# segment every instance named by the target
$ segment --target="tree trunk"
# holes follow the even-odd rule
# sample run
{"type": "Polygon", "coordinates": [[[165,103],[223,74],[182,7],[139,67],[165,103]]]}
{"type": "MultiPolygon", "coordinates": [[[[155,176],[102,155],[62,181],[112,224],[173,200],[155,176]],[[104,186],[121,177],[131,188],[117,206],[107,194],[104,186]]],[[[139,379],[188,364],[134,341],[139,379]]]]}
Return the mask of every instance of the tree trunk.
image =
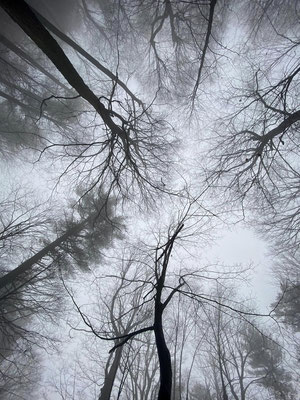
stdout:
{"type": "Polygon", "coordinates": [[[143,105],[142,101],[135,96],[126,85],[123,81],[122,81],[115,75],[87,52],[80,46],[69,37],[61,31],[33,8],[32,9],[43,25],[51,32],[70,46],[76,51],[84,57],[90,62],[98,69],[106,75],[113,81],[123,88],[126,93],[135,101],[140,105],[143,105]]]}
{"type": "Polygon", "coordinates": [[[171,358],[170,353],[166,344],[163,330],[162,321],[162,315],[163,309],[162,304],[156,305],[155,316],[154,328],[156,344],[158,354],[160,369],[160,384],[158,396],[158,400],[171,400],[172,380],[172,375],[171,358]]]}
{"type": "Polygon", "coordinates": [[[0,42],[2,42],[9,50],[13,52],[18,56],[23,59],[32,66],[34,67],[49,78],[58,85],[64,89],[68,91],[70,89],[63,84],[54,76],[38,63],[31,57],[21,49],[8,40],[7,38],[0,34],[0,42]]]}
{"type": "Polygon", "coordinates": [[[89,217],[71,228],[62,235],[46,246],[41,250],[33,256],[28,259],[2,277],[0,279],[0,290],[5,287],[12,284],[23,274],[30,271],[30,269],[44,257],[46,256],[58,246],[72,236],[77,234],[79,232],[84,228],[86,224],[92,217],[89,217]]]}
{"type": "Polygon", "coordinates": [[[105,380],[100,393],[99,400],[110,400],[113,387],[115,379],[119,366],[121,358],[122,352],[122,347],[118,347],[114,353],[114,358],[112,364],[109,369],[108,373],[105,374],[105,380]]]}
{"type": "Polygon", "coordinates": [[[125,133],[122,128],[117,125],[113,120],[111,115],[111,111],[107,109],[92,90],[91,90],[78,73],[62,49],[57,42],[39,20],[25,1],[21,0],[16,1],[6,0],[0,0],[0,5],[7,13],[24,31],[36,44],[40,49],[51,61],[68,82],[95,110],[101,117],[104,123],[107,125],[114,135],[122,137],[126,134],[125,133]]]}

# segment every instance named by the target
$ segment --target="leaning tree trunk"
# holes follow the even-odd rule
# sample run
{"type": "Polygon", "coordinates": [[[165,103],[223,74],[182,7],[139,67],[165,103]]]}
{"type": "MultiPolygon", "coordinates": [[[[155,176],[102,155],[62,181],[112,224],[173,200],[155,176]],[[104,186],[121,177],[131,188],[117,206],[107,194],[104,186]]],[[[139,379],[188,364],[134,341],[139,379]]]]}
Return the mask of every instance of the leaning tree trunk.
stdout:
{"type": "Polygon", "coordinates": [[[135,96],[126,85],[123,81],[121,81],[117,75],[115,75],[92,56],[87,52],[73,40],[61,31],[33,8],[31,7],[34,13],[45,27],[55,35],[66,43],[90,62],[98,69],[106,75],[113,81],[117,83],[121,87],[122,87],[127,94],[135,101],[140,105],[143,105],[142,101],[135,96]]]}
{"type": "Polygon", "coordinates": [[[34,255],[22,263],[17,267],[6,274],[0,278],[0,290],[8,286],[9,285],[13,285],[22,275],[27,273],[31,271],[32,267],[39,262],[52,251],[58,246],[60,245],[72,236],[73,236],[80,232],[85,227],[87,223],[92,217],[90,217],[75,225],[69,229],[62,235],[52,242],[46,246],[34,255]]]}
{"type": "Polygon", "coordinates": [[[107,109],[97,96],[84,81],[66,55],[58,43],[40,21],[29,6],[24,0],[13,1],[9,0],[0,0],[0,5],[6,12],[24,31],[35,43],[39,48],[52,62],[58,70],[72,87],[77,91],[79,95],[87,101],[96,111],[101,117],[103,121],[112,132],[114,135],[123,137],[125,133],[122,128],[115,123],[112,118],[111,111],[107,109]]]}
{"type": "Polygon", "coordinates": [[[108,366],[105,374],[105,378],[104,383],[101,389],[99,400],[110,400],[113,387],[115,379],[119,366],[122,354],[122,347],[118,347],[115,352],[114,354],[114,358],[111,366],[108,369],[108,366]]]}
{"type": "Polygon", "coordinates": [[[0,33],[0,42],[5,46],[12,52],[14,53],[21,58],[45,75],[59,86],[68,91],[70,89],[63,84],[54,76],[50,73],[43,67],[30,56],[21,49],[15,45],[8,39],[2,35],[0,33]]]}

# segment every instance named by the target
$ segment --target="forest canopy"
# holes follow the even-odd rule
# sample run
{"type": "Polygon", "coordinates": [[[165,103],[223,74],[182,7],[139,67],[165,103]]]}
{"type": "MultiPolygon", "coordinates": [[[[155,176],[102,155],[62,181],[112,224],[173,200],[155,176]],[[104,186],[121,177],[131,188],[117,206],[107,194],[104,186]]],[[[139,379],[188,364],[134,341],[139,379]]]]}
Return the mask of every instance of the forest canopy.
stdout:
{"type": "Polygon", "coordinates": [[[293,400],[299,398],[300,262],[299,140],[300,118],[300,3],[295,0],[70,0],[0,0],[0,158],[2,185],[0,196],[0,398],[6,400],[74,400],[78,399],[163,400],[293,400]],[[258,253],[264,248],[261,265],[250,263],[245,253],[240,263],[228,263],[228,252],[232,257],[241,252],[243,242],[253,260],[258,260],[258,253]],[[263,276],[268,302],[256,290],[255,276],[263,276]],[[240,237],[227,247],[219,243],[232,231],[240,237]]]}

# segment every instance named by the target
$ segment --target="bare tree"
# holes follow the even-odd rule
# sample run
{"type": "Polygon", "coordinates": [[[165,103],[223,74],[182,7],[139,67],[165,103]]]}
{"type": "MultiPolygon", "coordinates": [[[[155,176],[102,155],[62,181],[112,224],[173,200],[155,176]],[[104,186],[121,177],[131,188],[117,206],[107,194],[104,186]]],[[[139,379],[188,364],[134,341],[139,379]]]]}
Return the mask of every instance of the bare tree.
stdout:
{"type": "MultiPolygon", "coordinates": [[[[103,300],[109,314],[109,325],[111,325],[111,334],[117,337],[121,335],[125,335],[150,318],[151,314],[146,308],[142,313],[140,309],[143,292],[139,290],[133,293],[132,298],[128,298],[127,289],[130,285],[130,279],[138,279],[135,275],[132,277],[128,277],[128,273],[133,262],[129,259],[126,265],[123,266],[117,285],[110,300],[103,300]],[[131,310],[129,317],[125,317],[129,310],[131,310]],[[131,308],[128,310],[128,305],[131,308]]],[[[104,381],[99,398],[99,400],[109,400],[111,397],[117,372],[120,367],[123,347],[118,347],[115,352],[110,353],[110,355],[106,363],[104,381]]],[[[120,341],[116,339],[115,345],[117,347],[120,341]]]]}
{"type": "Polygon", "coordinates": [[[148,332],[138,337],[135,341],[131,342],[129,347],[127,349],[127,356],[124,357],[123,362],[120,367],[122,372],[122,379],[120,385],[120,389],[118,393],[118,397],[123,397],[128,400],[133,398],[139,400],[154,400],[157,398],[158,388],[158,379],[159,366],[155,344],[152,335],[148,332]],[[148,368],[144,368],[146,364],[148,368]]]}
{"type": "MultiPolygon", "coordinates": [[[[135,306],[140,309],[146,306],[153,309],[153,322],[150,326],[142,324],[135,329],[128,332],[124,328],[122,333],[116,337],[113,332],[110,337],[102,333],[95,325],[90,317],[74,302],[84,323],[94,335],[103,340],[117,342],[109,352],[113,352],[133,339],[147,332],[154,331],[156,348],[159,362],[160,381],[157,399],[172,399],[172,361],[166,335],[166,310],[175,295],[182,295],[196,303],[222,307],[225,311],[229,310],[240,315],[257,315],[250,312],[244,311],[235,306],[221,302],[209,293],[203,294],[196,284],[196,280],[220,280],[216,271],[215,276],[211,276],[200,269],[193,271],[180,271],[177,275],[169,271],[174,244],[177,240],[191,237],[190,229],[195,229],[195,222],[191,216],[195,217],[196,212],[191,213],[191,208],[196,204],[190,204],[176,223],[169,227],[167,237],[164,241],[160,240],[155,248],[142,259],[142,263],[137,261],[144,268],[137,268],[141,271],[137,277],[127,278],[129,291],[132,285],[139,284],[143,294],[140,298],[140,303],[135,306]],[[151,271],[150,275],[145,277],[145,266],[151,271]],[[190,222],[193,228],[187,228],[190,222]],[[187,227],[183,228],[186,222],[187,227]]],[[[183,383],[182,371],[183,355],[186,339],[190,329],[188,322],[181,347],[179,375],[179,380],[183,383]]],[[[209,216],[204,215],[201,219],[206,220],[209,216]]],[[[179,382],[176,378],[176,387],[179,382]]],[[[226,279],[230,278],[226,273],[226,279]]],[[[181,387],[179,394],[183,391],[181,387]]],[[[233,273],[233,277],[237,275],[233,273]]]]}
{"type": "MultiPolygon", "coordinates": [[[[137,181],[141,188],[160,189],[160,183],[154,177],[155,172],[160,174],[166,171],[166,163],[163,156],[168,147],[168,142],[159,131],[163,124],[162,120],[153,116],[143,107],[137,110],[134,102],[132,106],[128,103],[123,104],[119,101],[114,99],[115,85],[120,82],[114,78],[115,83],[109,96],[97,96],[83,79],[58,43],[41,22],[26,2],[21,2],[15,7],[9,2],[4,1],[1,6],[11,17],[27,34],[37,45],[42,52],[48,57],[70,85],[77,91],[78,95],[84,99],[96,113],[101,121],[91,124],[102,131],[101,139],[89,141],[71,143],[66,145],[74,148],[79,147],[66,171],[81,163],[88,165],[85,173],[88,177],[92,175],[89,190],[100,183],[107,186],[108,191],[114,187],[122,191],[123,186],[126,193],[133,183],[137,181]],[[93,175],[96,167],[97,173],[93,175]]],[[[64,144],[54,143],[48,147],[60,147],[64,148],[64,144]]],[[[67,100],[70,96],[50,96],[67,100]]],[[[66,154],[70,154],[66,148],[66,154]]]]}
{"type": "MultiPolygon", "coordinates": [[[[0,145],[2,158],[23,157],[32,161],[34,172],[43,167],[55,172],[56,189],[61,181],[69,187],[81,182],[80,198],[62,218],[39,214],[30,206],[17,208],[18,193],[2,206],[4,213],[0,220],[0,306],[0,374],[7,394],[10,382],[19,381],[21,395],[26,398],[23,382],[30,382],[29,373],[19,374],[21,365],[35,358],[34,348],[48,339],[47,323],[59,315],[65,291],[69,294],[83,325],[73,328],[113,345],[108,357],[98,356],[104,375],[93,370],[92,385],[98,399],[132,397],[142,400],[165,399],[240,399],[267,394],[276,398],[293,398],[288,386],[290,378],[283,366],[284,356],[270,335],[262,334],[253,317],[275,315],[298,332],[299,252],[299,99],[299,5],[291,0],[254,0],[250,2],[214,0],[137,0],[82,0],[58,2],[0,0],[2,23],[0,29],[0,145]],[[177,252],[184,251],[181,246],[207,230],[205,223],[217,214],[194,199],[165,231],[157,233],[153,246],[139,245],[134,257],[123,254],[121,274],[110,266],[105,278],[106,286],[94,276],[101,297],[95,310],[77,303],[68,279],[77,269],[88,273],[102,261],[104,252],[122,233],[122,219],[116,216],[115,202],[126,208],[128,198],[142,209],[146,201],[163,221],[167,206],[174,208],[178,197],[190,201],[192,196],[177,188],[190,186],[205,185],[204,191],[222,210],[238,206],[243,214],[251,208],[251,220],[274,247],[280,258],[280,294],[270,314],[259,315],[233,299],[221,297],[212,290],[211,282],[224,283],[223,279],[234,280],[238,276],[232,269],[225,274],[217,267],[205,268],[198,263],[182,267],[177,252]],[[197,133],[203,157],[192,163],[197,151],[194,143],[197,133]],[[157,208],[158,201],[166,198],[165,194],[172,195],[171,203],[157,208]],[[189,129],[200,123],[203,129],[189,129]],[[208,331],[207,346],[202,345],[208,331]],[[234,70],[241,74],[233,78],[234,70]]],[[[83,367],[75,371],[72,383],[68,380],[56,388],[62,397],[76,397],[77,379],[87,379],[89,374],[83,367]]],[[[136,209],[131,207],[132,227],[135,222],[136,209]]],[[[128,230],[126,246],[131,246],[128,230]]]]}
{"type": "Polygon", "coordinates": [[[240,61],[243,72],[228,83],[227,95],[222,93],[223,104],[226,108],[221,117],[215,121],[214,126],[216,133],[211,154],[212,165],[208,167],[211,180],[229,192],[233,201],[237,201],[245,207],[250,207],[255,213],[254,224],[275,243],[275,252],[297,250],[299,246],[298,230],[299,220],[299,193],[298,189],[299,173],[298,165],[299,153],[298,130],[299,132],[300,110],[296,89],[299,85],[299,59],[296,55],[299,47],[299,42],[296,37],[297,24],[287,3],[284,4],[283,13],[284,17],[279,16],[277,6],[282,3],[275,1],[254,1],[246,14],[253,24],[244,30],[248,41],[241,50],[242,55],[233,56],[233,60],[240,61]],[[270,37],[270,42],[265,43],[265,36],[270,37]],[[251,29],[255,22],[255,30],[251,29]]]}
{"type": "MultiPolygon", "coordinates": [[[[158,399],[171,399],[172,376],[171,357],[165,338],[163,326],[163,314],[165,309],[179,289],[184,283],[180,282],[178,286],[170,290],[166,298],[163,298],[165,290],[165,283],[167,275],[167,270],[172,250],[176,239],[183,228],[183,224],[181,221],[176,227],[174,233],[170,231],[166,242],[156,247],[154,251],[155,256],[154,261],[154,272],[150,279],[144,277],[133,277],[129,282],[137,283],[141,286],[143,295],[140,302],[129,310],[125,315],[135,313],[143,307],[151,302],[153,309],[153,324],[126,332],[124,327],[122,334],[118,336],[107,337],[99,333],[90,319],[80,308],[76,303],[73,296],[70,294],[79,313],[83,321],[89,328],[94,335],[103,340],[112,340],[117,342],[109,352],[113,352],[138,335],[142,334],[149,331],[153,331],[155,335],[155,341],[159,361],[160,379],[160,383],[158,395],[158,399]]],[[[142,264],[147,265],[148,260],[142,264]]]]}
{"type": "MultiPolygon", "coordinates": [[[[60,280],[61,275],[66,276],[76,269],[86,270],[102,257],[101,251],[104,247],[111,246],[113,237],[120,237],[120,219],[114,217],[113,204],[105,198],[99,199],[90,195],[77,205],[77,214],[66,216],[65,220],[54,224],[53,229],[59,238],[48,242],[44,228],[45,222],[44,214],[42,219],[37,215],[31,218],[31,209],[23,213],[18,209],[17,198],[10,200],[12,208],[11,215],[4,215],[1,220],[3,224],[2,235],[2,252],[6,252],[5,263],[0,280],[0,302],[1,306],[0,319],[0,348],[1,355],[0,366],[3,384],[8,385],[9,379],[14,379],[13,372],[23,371],[15,367],[18,362],[22,363],[22,357],[18,357],[19,353],[27,352],[28,357],[37,345],[42,347],[43,343],[48,344],[48,335],[46,326],[47,322],[57,323],[62,310],[63,292],[60,280]],[[23,248],[26,244],[26,235],[38,237],[42,234],[46,236],[39,241],[44,243],[44,247],[14,269],[8,268],[8,263],[13,263],[14,259],[8,256],[9,250],[20,251],[24,253],[23,248]],[[18,249],[18,243],[13,243],[19,236],[22,241],[22,247],[18,249]],[[7,374],[7,382],[3,381],[7,374]]],[[[33,240],[29,240],[26,245],[32,245],[33,240]]],[[[50,225],[49,220],[46,226],[49,230],[50,225]]],[[[4,204],[5,211],[9,204],[4,204]]]]}
{"type": "MultiPolygon", "coordinates": [[[[222,391],[222,400],[231,398],[238,399],[247,399],[256,396],[264,396],[267,394],[260,394],[261,390],[265,390],[277,399],[286,399],[293,398],[294,392],[291,382],[291,375],[284,367],[283,354],[281,346],[274,340],[271,335],[263,332],[258,325],[256,321],[244,321],[237,317],[237,315],[224,314],[219,306],[212,311],[205,311],[211,333],[206,339],[209,345],[209,354],[208,358],[212,369],[217,373],[222,391]]],[[[218,386],[213,389],[218,393],[218,386]]]]}
{"type": "MultiPolygon", "coordinates": [[[[222,1],[159,1],[155,3],[147,0],[143,0],[135,4],[129,4],[125,1],[120,2],[112,1],[104,5],[103,2],[98,2],[94,9],[88,1],[83,1],[84,12],[88,17],[99,28],[100,23],[101,36],[106,35],[106,41],[114,47],[116,39],[114,32],[118,29],[118,48],[123,60],[131,47],[138,48],[138,52],[148,55],[146,59],[136,60],[144,65],[143,71],[135,70],[136,75],[140,83],[144,86],[148,82],[152,82],[151,92],[158,91],[158,96],[171,102],[174,100],[183,109],[186,105],[194,107],[199,93],[199,87],[205,79],[214,75],[220,48],[220,34],[225,26],[226,16],[226,4],[222,1]]],[[[138,56],[137,52],[129,52],[131,62],[138,56]]]]}

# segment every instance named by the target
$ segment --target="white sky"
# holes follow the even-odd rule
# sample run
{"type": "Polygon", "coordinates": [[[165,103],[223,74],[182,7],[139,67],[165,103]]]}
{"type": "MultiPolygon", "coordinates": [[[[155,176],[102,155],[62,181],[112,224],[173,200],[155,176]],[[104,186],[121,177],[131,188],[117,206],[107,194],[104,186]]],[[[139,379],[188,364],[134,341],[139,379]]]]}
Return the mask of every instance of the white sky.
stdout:
{"type": "MultiPolygon", "coordinates": [[[[252,264],[253,268],[248,281],[246,283],[240,282],[239,293],[244,297],[249,297],[253,299],[257,306],[257,311],[263,313],[268,313],[270,309],[270,305],[275,299],[276,293],[278,289],[273,281],[271,273],[272,259],[268,253],[270,250],[267,244],[250,230],[241,225],[240,223],[228,230],[224,230],[221,238],[216,240],[215,244],[206,250],[206,259],[220,262],[227,265],[241,264],[242,268],[252,264]]],[[[47,180],[53,171],[47,174],[37,165],[33,171],[28,165],[20,169],[22,163],[18,162],[13,168],[6,162],[0,162],[0,167],[2,170],[2,179],[5,187],[8,180],[12,181],[18,176],[18,181],[22,181],[25,187],[29,180],[33,188],[40,192],[49,189],[50,185],[47,180]]],[[[241,27],[237,26],[236,30],[229,31],[228,36],[232,44],[232,37],[238,38],[236,31],[241,32],[241,27]]],[[[134,224],[144,223],[138,219],[134,224]]],[[[231,63],[228,68],[233,72],[233,68],[231,63]]],[[[195,143],[189,142],[190,147],[194,147],[195,143]]],[[[186,157],[187,160],[193,164],[189,157],[186,157]]],[[[187,170],[191,165],[186,165],[187,170]]],[[[187,148],[187,153],[191,150],[187,148]]]]}
{"type": "Polygon", "coordinates": [[[253,265],[253,269],[246,284],[241,284],[239,288],[240,292],[243,296],[250,296],[255,302],[260,312],[266,312],[270,309],[270,305],[275,299],[277,289],[272,281],[271,271],[272,261],[269,255],[268,245],[249,229],[237,226],[228,231],[224,231],[223,237],[216,242],[209,251],[208,257],[221,261],[226,264],[241,264],[242,266],[253,265]]]}

